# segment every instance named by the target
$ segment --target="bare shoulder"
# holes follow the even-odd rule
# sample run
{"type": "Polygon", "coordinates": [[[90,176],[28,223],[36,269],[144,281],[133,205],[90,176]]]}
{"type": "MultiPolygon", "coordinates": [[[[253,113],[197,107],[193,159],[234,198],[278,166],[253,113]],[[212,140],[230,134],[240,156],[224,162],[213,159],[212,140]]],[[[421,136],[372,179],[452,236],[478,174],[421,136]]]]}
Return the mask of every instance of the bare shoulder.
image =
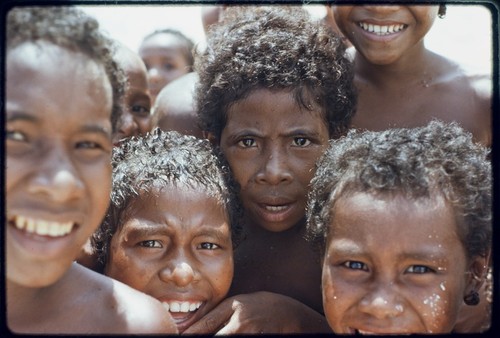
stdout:
{"type": "Polygon", "coordinates": [[[108,277],[82,267],[80,274],[80,279],[85,282],[86,287],[85,308],[89,310],[84,312],[89,322],[95,323],[94,329],[100,333],[128,334],[131,333],[143,334],[154,333],[177,333],[177,329],[168,311],[163,307],[159,301],[120,282],[108,277]]]}
{"type": "Polygon", "coordinates": [[[447,70],[441,78],[446,84],[457,89],[468,90],[479,99],[490,101],[492,93],[492,75],[491,70],[484,66],[460,63],[444,58],[443,61],[447,64],[446,68],[447,70]]]}
{"type": "Polygon", "coordinates": [[[113,296],[116,303],[116,311],[121,314],[128,324],[130,330],[126,333],[177,333],[177,328],[169,313],[159,301],[150,296],[136,290],[120,282],[110,278],[113,284],[113,296]]]}

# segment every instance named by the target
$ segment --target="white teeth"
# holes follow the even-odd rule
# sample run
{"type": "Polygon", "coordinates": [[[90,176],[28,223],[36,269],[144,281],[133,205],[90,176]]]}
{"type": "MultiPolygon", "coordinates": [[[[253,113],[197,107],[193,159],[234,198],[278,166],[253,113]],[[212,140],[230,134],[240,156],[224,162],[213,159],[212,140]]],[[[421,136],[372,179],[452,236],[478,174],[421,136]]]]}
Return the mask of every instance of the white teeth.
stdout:
{"type": "Polygon", "coordinates": [[[288,207],[286,206],[272,206],[268,205],[264,208],[266,208],[266,210],[275,212],[284,210],[288,207]]]}
{"type": "Polygon", "coordinates": [[[74,225],[73,222],[62,223],[45,221],[46,220],[37,220],[21,216],[17,216],[14,221],[15,226],[19,229],[25,229],[26,232],[44,236],[57,237],[63,236],[71,232],[74,225]]]}
{"type": "Polygon", "coordinates": [[[184,302],[182,303],[181,304],[180,311],[183,312],[189,312],[189,303],[185,302],[184,302]]]}
{"type": "Polygon", "coordinates": [[[386,35],[399,32],[405,28],[405,24],[391,25],[383,25],[385,26],[369,24],[360,21],[359,25],[362,29],[372,33],[374,33],[378,35],[386,35]]]}
{"type": "Polygon", "coordinates": [[[175,302],[176,303],[171,303],[170,306],[170,312],[180,312],[180,304],[175,302]]]}
{"type": "Polygon", "coordinates": [[[163,305],[168,311],[173,312],[182,312],[184,313],[196,311],[201,305],[203,303],[199,302],[195,303],[185,302],[169,302],[171,303],[162,302],[163,305]]]}

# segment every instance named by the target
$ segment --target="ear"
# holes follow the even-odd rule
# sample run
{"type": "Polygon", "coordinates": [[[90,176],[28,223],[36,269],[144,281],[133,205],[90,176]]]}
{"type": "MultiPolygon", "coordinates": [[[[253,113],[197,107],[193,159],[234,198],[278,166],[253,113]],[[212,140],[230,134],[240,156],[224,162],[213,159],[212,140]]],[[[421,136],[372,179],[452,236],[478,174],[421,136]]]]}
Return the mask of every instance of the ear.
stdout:
{"type": "Polygon", "coordinates": [[[219,141],[215,135],[212,132],[202,131],[203,135],[204,138],[208,139],[213,146],[217,146],[219,145],[219,141]]]}
{"type": "Polygon", "coordinates": [[[488,272],[488,268],[490,264],[490,256],[491,252],[490,251],[484,256],[476,256],[470,261],[466,279],[466,286],[464,292],[464,297],[468,295],[474,291],[479,291],[484,283],[488,272]]]}

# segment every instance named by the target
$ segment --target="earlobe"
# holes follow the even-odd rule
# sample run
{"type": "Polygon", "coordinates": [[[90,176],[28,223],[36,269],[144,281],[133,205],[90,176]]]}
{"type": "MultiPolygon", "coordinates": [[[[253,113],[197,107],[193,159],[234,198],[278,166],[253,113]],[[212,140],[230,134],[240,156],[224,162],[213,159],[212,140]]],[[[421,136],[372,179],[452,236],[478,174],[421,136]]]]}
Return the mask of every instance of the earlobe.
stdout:
{"type": "Polygon", "coordinates": [[[488,272],[489,260],[489,253],[483,257],[481,256],[474,257],[469,266],[469,270],[467,272],[468,278],[467,276],[466,287],[464,291],[464,303],[468,305],[473,306],[478,305],[480,301],[479,291],[484,283],[488,272]]]}

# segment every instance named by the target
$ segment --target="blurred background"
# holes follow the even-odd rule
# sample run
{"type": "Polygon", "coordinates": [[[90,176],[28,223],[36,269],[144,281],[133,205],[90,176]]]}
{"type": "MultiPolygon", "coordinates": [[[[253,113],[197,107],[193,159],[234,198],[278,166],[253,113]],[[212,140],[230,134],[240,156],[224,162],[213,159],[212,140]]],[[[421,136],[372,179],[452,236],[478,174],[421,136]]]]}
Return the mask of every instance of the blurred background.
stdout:
{"type": "MultiPolygon", "coordinates": [[[[166,4],[162,5],[110,5],[88,6],[83,5],[78,6],[97,19],[108,34],[129,47],[136,52],[143,37],[157,29],[172,28],[179,30],[201,46],[204,46],[205,36],[202,21],[202,9],[210,5],[179,5],[166,4]]],[[[479,4],[463,5],[448,4],[446,17],[442,19],[437,18],[433,26],[425,39],[426,46],[431,50],[455,60],[491,73],[492,61],[492,14],[487,7],[479,4]]],[[[303,5],[315,19],[322,19],[326,14],[325,5],[317,4],[313,5],[303,5]]]]}

